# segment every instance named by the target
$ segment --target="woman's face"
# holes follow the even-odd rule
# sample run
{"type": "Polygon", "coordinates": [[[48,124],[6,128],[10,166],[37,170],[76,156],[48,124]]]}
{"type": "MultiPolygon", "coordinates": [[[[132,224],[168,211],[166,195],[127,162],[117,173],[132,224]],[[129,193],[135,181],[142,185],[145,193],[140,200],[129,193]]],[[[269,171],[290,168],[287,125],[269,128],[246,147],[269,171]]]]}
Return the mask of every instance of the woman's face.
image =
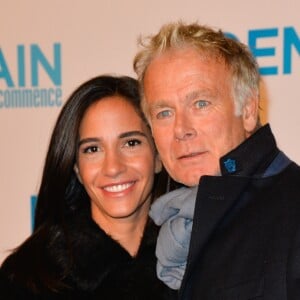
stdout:
{"type": "Polygon", "coordinates": [[[85,188],[91,200],[92,219],[103,228],[112,221],[118,219],[135,221],[141,219],[146,220],[150,204],[150,196],[155,172],[159,172],[161,168],[161,163],[155,152],[150,131],[129,102],[120,96],[113,96],[104,98],[91,105],[84,114],[79,130],[79,143],[77,161],[75,168],[78,178],[85,188]]]}

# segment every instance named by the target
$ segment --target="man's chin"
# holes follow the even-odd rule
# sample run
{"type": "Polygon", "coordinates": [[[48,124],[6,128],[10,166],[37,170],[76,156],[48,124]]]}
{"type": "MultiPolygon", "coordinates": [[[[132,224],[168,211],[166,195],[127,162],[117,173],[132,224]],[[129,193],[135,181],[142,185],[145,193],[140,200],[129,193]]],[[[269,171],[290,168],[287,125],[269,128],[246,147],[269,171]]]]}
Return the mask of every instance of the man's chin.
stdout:
{"type": "Polygon", "coordinates": [[[193,177],[189,176],[183,177],[185,176],[180,176],[176,181],[186,186],[191,187],[195,186],[199,184],[199,182],[201,175],[200,177],[196,176],[193,177]]]}
{"type": "Polygon", "coordinates": [[[173,179],[176,181],[186,186],[191,187],[198,185],[201,177],[204,176],[219,176],[221,171],[217,170],[216,171],[210,170],[210,172],[196,172],[193,174],[190,172],[183,173],[179,171],[178,174],[179,175],[175,177],[178,179],[173,179]]]}

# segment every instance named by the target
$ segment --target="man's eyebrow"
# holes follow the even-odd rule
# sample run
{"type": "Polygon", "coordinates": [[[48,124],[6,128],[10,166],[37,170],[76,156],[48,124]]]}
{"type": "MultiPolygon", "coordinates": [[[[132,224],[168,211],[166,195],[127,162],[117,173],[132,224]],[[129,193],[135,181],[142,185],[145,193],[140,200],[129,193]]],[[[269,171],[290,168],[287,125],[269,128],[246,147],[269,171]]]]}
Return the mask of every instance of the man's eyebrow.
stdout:
{"type": "Polygon", "coordinates": [[[158,101],[152,106],[156,108],[157,107],[163,107],[168,105],[167,102],[168,101],[160,100],[158,101]]]}
{"type": "Polygon", "coordinates": [[[187,94],[185,98],[185,100],[190,101],[190,100],[194,100],[200,97],[200,95],[203,95],[203,93],[201,93],[201,92],[197,90],[198,91],[193,91],[187,94]]]}
{"type": "Polygon", "coordinates": [[[158,101],[154,104],[153,105],[149,105],[149,110],[151,111],[167,107],[170,107],[170,105],[167,101],[163,100],[160,100],[158,101]]]}
{"type": "MultiPolygon", "coordinates": [[[[209,89],[202,89],[200,90],[195,90],[193,91],[188,93],[183,99],[183,101],[188,102],[194,100],[198,98],[204,97],[212,95],[212,91],[209,89]]],[[[162,100],[157,100],[152,106],[151,104],[147,107],[149,107],[149,112],[150,112],[161,109],[162,108],[168,107],[172,107],[172,103],[171,105],[168,101],[162,100]]]]}
{"type": "Polygon", "coordinates": [[[194,100],[198,98],[204,97],[212,95],[212,94],[211,90],[207,89],[203,89],[201,90],[196,90],[191,92],[186,95],[185,100],[187,101],[194,100]]]}

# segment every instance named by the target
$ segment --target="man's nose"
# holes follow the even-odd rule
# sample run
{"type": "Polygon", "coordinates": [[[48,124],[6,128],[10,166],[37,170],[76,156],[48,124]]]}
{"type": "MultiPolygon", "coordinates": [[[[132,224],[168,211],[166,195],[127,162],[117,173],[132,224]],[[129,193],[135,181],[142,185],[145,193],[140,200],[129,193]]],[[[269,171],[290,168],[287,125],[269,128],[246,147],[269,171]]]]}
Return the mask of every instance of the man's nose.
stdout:
{"type": "Polygon", "coordinates": [[[193,124],[190,119],[186,114],[182,113],[181,114],[177,114],[175,117],[174,132],[175,139],[178,141],[182,141],[187,140],[194,138],[197,134],[197,132],[194,127],[193,124]]]}

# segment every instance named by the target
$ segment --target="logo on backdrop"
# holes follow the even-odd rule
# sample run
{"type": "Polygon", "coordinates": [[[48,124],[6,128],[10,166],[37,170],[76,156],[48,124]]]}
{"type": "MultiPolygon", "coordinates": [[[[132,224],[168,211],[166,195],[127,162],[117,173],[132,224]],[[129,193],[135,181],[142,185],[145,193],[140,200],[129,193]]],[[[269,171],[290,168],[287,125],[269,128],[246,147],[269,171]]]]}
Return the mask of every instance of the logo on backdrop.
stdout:
{"type": "MultiPolygon", "coordinates": [[[[271,75],[290,74],[294,71],[293,66],[296,58],[299,58],[300,50],[300,37],[295,28],[293,27],[285,27],[281,29],[276,27],[272,28],[262,29],[252,29],[248,31],[248,45],[252,53],[257,60],[260,67],[260,75],[271,75]],[[282,52],[282,57],[278,55],[278,46],[282,52]],[[259,46],[263,44],[268,46],[259,46]],[[268,65],[270,61],[274,62],[268,65]],[[277,45],[279,41],[280,46],[277,45]],[[263,62],[264,66],[261,66],[263,62]]],[[[239,38],[234,34],[227,32],[226,35],[234,39],[239,40],[239,38]]]]}
{"type": "Polygon", "coordinates": [[[60,107],[62,104],[62,91],[61,87],[62,81],[61,58],[61,43],[54,43],[50,55],[45,55],[45,49],[42,49],[38,44],[24,45],[26,44],[17,45],[15,55],[14,61],[7,60],[7,54],[4,49],[0,48],[0,109],[29,108],[60,107]],[[41,79],[47,84],[40,84],[41,79]]]}
{"type": "Polygon", "coordinates": [[[36,195],[32,195],[30,198],[30,203],[31,219],[31,228],[33,232],[34,226],[35,210],[37,201],[37,197],[36,195]]]}

